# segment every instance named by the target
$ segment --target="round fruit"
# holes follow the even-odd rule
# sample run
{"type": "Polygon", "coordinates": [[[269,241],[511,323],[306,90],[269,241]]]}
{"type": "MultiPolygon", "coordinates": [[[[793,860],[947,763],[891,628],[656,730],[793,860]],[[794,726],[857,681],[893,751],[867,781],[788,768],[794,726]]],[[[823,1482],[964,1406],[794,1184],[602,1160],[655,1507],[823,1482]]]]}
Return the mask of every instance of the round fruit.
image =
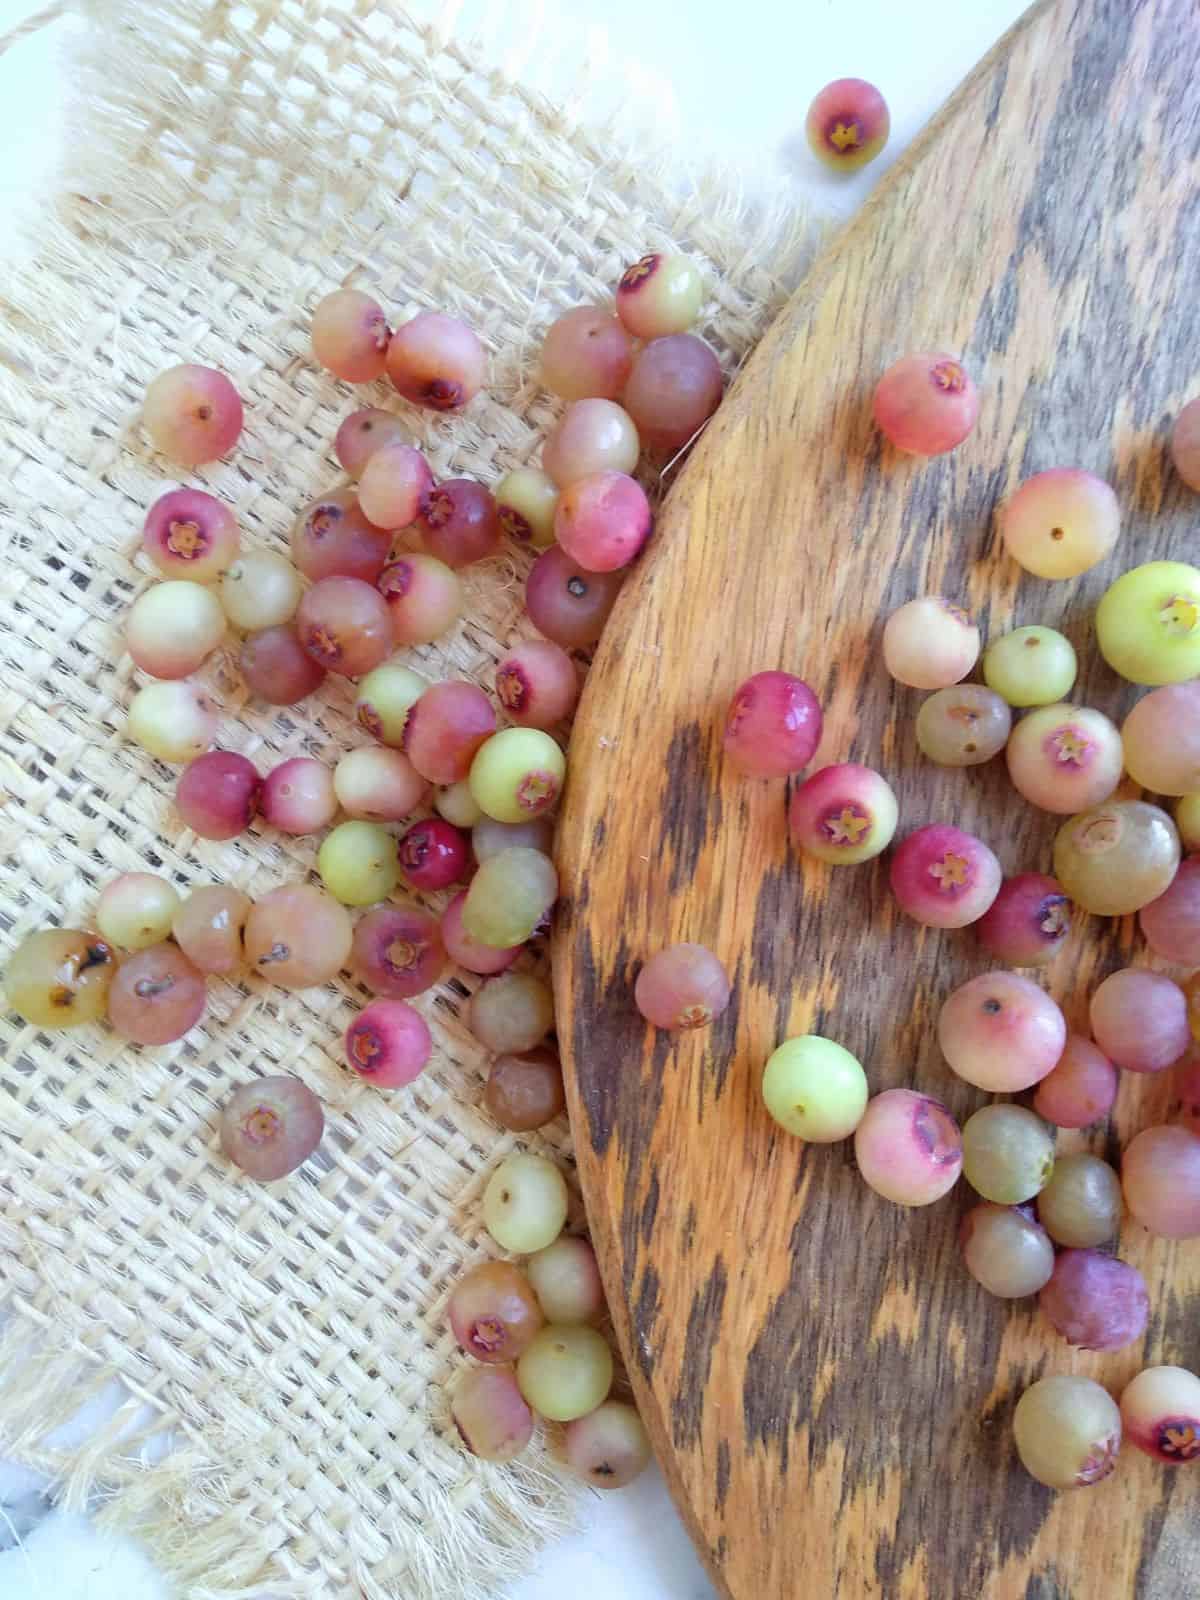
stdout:
{"type": "Polygon", "coordinates": [[[634,989],[635,1004],[643,1017],[654,1026],[669,1030],[688,1030],[708,1026],[728,1005],[731,990],[727,973],[718,958],[704,946],[693,943],[681,943],[661,949],[647,960],[637,976],[634,989]]]}
{"type": "Polygon", "coordinates": [[[1063,946],[1070,931],[1072,904],[1055,878],[1028,872],[1004,881],[990,908],[975,925],[981,943],[993,959],[1019,967],[1036,967],[1048,964],[1063,946]]]}
{"type": "Polygon", "coordinates": [[[877,857],[893,839],[898,819],[898,805],[893,789],[877,771],[854,763],[841,763],[821,769],[794,789],[787,814],[792,841],[804,852],[831,864],[855,864],[877,857]]]}
{"type": "Polygon", "coordinates": [[[617,1401],[607,1401],[590,1414],[568,1423],[564,1431],[564,1450],[568,1466],[593,1487],[602,1490],[623,1488],[636,1479],[649,1463],[651,1454],[649,1438],[638,1414],[632,1406],[617,1401]]]}
{"type": "Polygon", "coordinates": [[[963,1217],[959,1238],[965,1264],[969,1272],[988,1292],[1001,1298],[1017,1298],[1037,1293],[1051,1277],[1055,1260],[1054,1247],[1044,1228],[1018,1208],[988,1202],[976,1206],[963,1217]]]}
{"type": "Polygon", "coordinates": [[[1048,1321],[1070,1344],[1092,1350],[1109,1351],[1119,1349],[1143,1337],[1149,1318],[1149,1295],[1142,1274],[1130,1265],[1094,1250],[1068,1249],[1058,1254],[1053,1275],[1039,1295],[1039,1304],[1048,1321]]]}
{"type": "Polygon", "coordinates": [[[1200,1236],[1200,1134],[1184,1126],[1157,1126],[1139,1133],[1125,1150],[1122,1162],[1122,1184],[1126,1204],[1135,1218],[1152,1233],[1165,1238],[1188,1239],[1200,1236]]]}
{"type": "Polygon", "coordinates": [[[108,992],[108,1020],[115,1031],[124,1038],[141,1045],[160,1045],[175,1041],[197,1023],[204,1012],[206,997],[204,976],[174,943],[164,942],[139,951],[123,962],[115,974],[108,992]]]}
{"type": "Polygon", "coordinates": [[[472,1268],[456,1284],[448,1303],[448,1315],[455,1339],[463,1350],[485,1364],[500,1364],[515,1361],[527,1348],[546,1320],[530,1282],[525,1273],[509,1262],[489,1261],[472,1268]]]}
{"type": "Polygon", "coordinates": [[[901,451],[923,457],[935,456],[954,449],[973,431],[979,412],[979,393],[971,377],[957,357],[941,353],[923,353],[902,358],[887,370],[878,383],[873,400],[874,419],[884,436],[901,451]]]}
{"type": "Polygon", "coordinates": [[[292,1172],[316,1150],[324,1133],[324,1113],[316,1095],[295,1077],[280,1075],[263,1078],[237,1088],[223,1104],[220,1121],[220,1141],[223,1152],[250,1177],[260,1181],[274,1181],[292,1172]]]}
{"type": "Polygon", "coordinates": [[[527,1153],[508,1156],[494,1172],[484,1191],[483,1210],[485,1226],[500,1248],[518,1254],[531,1254],[551,1244],[562,1231],[568,1211],[568,1191],[563,1175],[555,1164],[541,1156],[527,1153]]]}
{"type": "Polygon", "coordinates": [[[50,929],[29,934],[12,954],[4,974],[7,1005],[36,1027],[67,1028],[98,1020],[105,1015],[110,987],[117,966],[114,948],[97,934],[80,930],[50,929]]]}
{"type": "Polygon", "coordinates": [[[923,925],[952,928],[963,927],[981,918],[998,895],[1002,880],[1001,866],[990,848],[977,838],[949,825],[926,825],[904,838],[891,860],[890,885],[901,909],[923,925]]]}
{"type": "Polygon", "coordinates": [[[823,719],[820,706],[810,687],[796,676],[778,670],[757,673],[740,685],[730,704],[724,736],[724,748],[734,765],[751,777],[782,777],[800,771],[808,764],[820,741],[823,719]]]}
{"type": "Polygon", "coordinates": [[[981,633],[966,611],[939,596],[926,596],[905,603],[889,616],[883,630],[882,645],[885,667],[896,681],[911,687],[933,690],[951,686],[965,677],[978,659],[981,633]]]}
{"type": "Polygon", "coordinates": [[[528,1446],[534,1431],[534,1416],[521,1394],[512,1368],[483,1366],[469,1370],[461,1376],[452,1398],[451,1415],[466,1448],[482,1460],[502,1464],[512,1460],[528,1446]]]}
{"type": "Polygon", "coordinates": [[[890,132],[890,114],[883,95],[870,83],[858,78],[841,78],[826,85],[810,104],[806,120],[806,136],[813,152],[828,169],[844,173],[856,172],[876,158],[885,146],[890,132]]]}
{"type": "Polygon", "coordinates": [[[980,765],[993,758],[1007,743],[1012,725],[1011,710],[1001,695],[978,685],[968,683],[955,685],[938,691],[921,705],[916,722],[916,739],[923,753],[936,764],[953,767],[980,765]]]}
{"type": "Polygon", "coordinates": [[[1023,1466],[1038,1482],[1059,1490],[1091,1485],[1108,1477],[1114,1469],[1121,1441],[1121,1415],[1114,1401],[1099,1384],[1085,1377],[1058,1375],[1039,1380],[1023,1393],[1012,1418],[1016,1445],[1023,1466]]]}
{"type": "MultiPolygon", "coordinates": [[[[1163,1464],[1180,1465],[1200,1461],[1200,1378],[1186,1369],[1175,1366],[1156,1366],[1144,1370],[1131,1380],[1122,1393],[1120,1403],[1121,1417],[1130,1442],[1163,1464]]],[[[1196,487],[1200,487],[1199,472],[1196,487]]]]}
{"type": "Polygon", "coordinates": [[[1108,484],[1087,471],[1063,468],[1042,471],[1024,482],[1000,510],[1001,530],[1008,553],[1029,572],[1044,579],[1064,579],[1078,576],[1106,558],[1114,548],[1120,531],[1120,513],[1116,495],[1108,484]]]}
{"type": "Polygon", "coordinates": [[[1086,1127],[1108,1116],[1115,1102],[1119,1080],[1117,1069],[1091,1041],[1077,1034],[1069,1034],[1062,1053],[1053,1070],[1038,1085],[1032,1104],[1039,1116],[1059,1127],[1076,1129],[1086,1127]]]}
{"type": "Polygon", "coordinates": [[[1076,680],[1077,660],[1075,649],[1063,634],[1044,626],[1023,626],[991,642],[983,655],[982,667],[985,682],[1012,706],[1021,708],[1061,703],[1070,692],[1076,680]]]}
{"type": "Polygon", "coordinates": [[[1048,1075],[1060,1059],[1066,1040],[1066,1025],[1061,1010],[1041,988],[1020,974],[1002,971],[980,975],[957,988],[943,1004],[938,1021],[938,1042],[951,1069],[967,1082],[992,1093],[1014,1093],[1032,1086],[1048,1075]]]}
{"type": "Polygon", "coordinates": [[[850,1136],[861,1121],[868,1102],[868,1081],[859,1060],[838,1043],[814,1034],[788,1039],[768,1058],[762,1081],[763,1100],[772,1117],[786,1131],[809,1142],[830,1143],[850,1136]]]}
{"type": "Polygon", "coordinates": [[[942,1103],[909,1089],[887,1090],[871,1099],[855,1131],[855,1154],[860,1174],[869,1186],[888,1200],[907,1206],[924,1206],[942,1197],[955,1184],[963,1167],[962,1136],[957,1124],[942,1103]]]}
{"type": "Polygon", "coordinates": [[[141,872],[124,873],[109,882],[97,900],[96,925],[104,940],[125,949],[140,950],[167,939],[171,933],[173,918],[181,903],[179,893],[169,881],[156,874],[141,872]]]}
{"type": "Polygon", "coordinates": [[[484,1105],[500,1125],[514,1132],[528,1132],[544,1126],[563,1113],[565,1106],[565,1093],[559,1056],[549,1047],[539,1047],[519,1055],[503,1054],[492,1063],[484,1093],[484,1105]]]}
{"type": "Polygon", "coordinates": [[[521,1392],[534,1411],[553,1421],[570,1422],[595,1412],[608,1395],[613,1379],[613,1363],[610,1348],[601,1334],[587,1326],[550,1324],[537,1334],[518,1362],[517,1373],[521,1392]]]}
{"type": "Polygon", "coordinates": [[[1048,1182],[1055,1166],[1054,1134],[1031,1110],[1009,1103],[995,1103],[977,1110],[963,1126],[963,1175],[984,1199],[1003,1205],[1017,1205],[1038,1195],[1048,1182]]]}
{"type": "Polygon", "coordinates": [[[616,294],[617,315],[628,331],[637,338],[649,340],[687,331],[697,319],[703,297],[703,283],[699,271],[691,260],[683,255],[654,252],[645,255],[624,270],[618,284],[616,294]]]}
{"type": "Polygon", "coordinates": [[[1097,639],[1104,658],[1115,671],[1136,684],[1159,685],[1181,682],[1200,675],[1200,569],[1182,562],[1156,561],[1135,568],[1116,579],[1101,599],[1095,618],[1097,639]]]}
{"type": "Polygon", "coordinates": [[[1124,760],[1121,737],[1113,723],[1101,713],[1088,708],[1057,704],[1032,711],[1015,724],[1005,753],[1010,777],[1017,790],[1034,805],[1058,814],[1074,814],[1101,804],[1113,793],[1120,781],[1124,760]]]}
{"type": "Polygon", "coordinates": [[[1072,899],[1086,911],[1103,916],[1122,916],[1139,910],[1166,890],[1177,872],[1180,856],[1179,837],[1169,816],[1155,806],[1139,801],[1110,802],[1071,818],[1060,828],[1054,843],[1054,873],[1072,899]]]}

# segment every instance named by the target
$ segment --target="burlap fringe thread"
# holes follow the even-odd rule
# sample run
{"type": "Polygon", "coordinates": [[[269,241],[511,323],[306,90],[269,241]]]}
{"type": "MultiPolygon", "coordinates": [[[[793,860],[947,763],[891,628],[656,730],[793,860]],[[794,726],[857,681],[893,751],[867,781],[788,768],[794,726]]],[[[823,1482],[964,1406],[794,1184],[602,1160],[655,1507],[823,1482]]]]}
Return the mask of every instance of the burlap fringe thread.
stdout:
{"type": "MultiPolygon", "coordinates": [[[[71,68],[78,95],[67,193],[39,226],[35,255],[0,291],[0,770],[5,949],[39,924],[88,922],[98,885],[115,872],[148,865],[179,881],[230,881],[254,895],[313,866],[313,842],[253,833],[228,845],[195,840],[169,809],[174,775],[122,740],[134,673],[121,648],[121,618],[151,574],[137,547],[143,511],[168,480],[137,429],[140,394],[153,372],[191,358],[225,367],[247,401],[247,429],[235,456],[193,476],[235,506],[248,540],[283,548],[296,510],[335,477],[328,445],[351,403],[398,404],[384,390],[358,399],[315,369],[307,354],[306,317],[317,297],[344,280],[377,285],[398,316],[442,306],[476,325],[494,357],[490,389],[461,420],[409,418],[436,471],[494,478],[534,455],[556,409],[528,376],[543,327],[567,305],[607,296],[622,264],[649,247],[684,247],[704,260],[713,291],[705,332],[732,371],[799,276],[814,233],[795,213],[750,214],[727,182],[686,177],[607,130],[590,130],[494,68],[490,49],[372,0],[169,0],[163,4],[89,2],[90,31],[71,68]]],[[[0,1269],[9,1319],[0,1346],[0,1450],[52,1478],[62,1501],[143,1538],[189,1600],[351,1595],[373,1600],[474,1600],[498,1594],[572,1518],[576,1492],[544,1449],[506,1470],[469,1459],[452,1437],[443,1394],[456,1362],[443,1311],[453,1278],[488,1251],[475,1202],[493,1163],[511,1147],[477,1105],[486,1063],[457,1017],[466,986],[453,978],[421,1000],[438,1042],[435,1062],[410,1093],[384,1097],[347,1080],[336,1041],[359,996],[350,983],[288,996],[252,980],[211,984],[208,1022],[166,1050],[137,1052],[97,1028],[51,1038],[8,1017],[0,1020],[0,1269]],[[234,1180],[214,1152],[213,1111],[233,1083],[279,1067],[304,1077],[328,1106],[324,1151],[289,1182],[266,1189],[234,1180]],[[53,1432],[119,1377],[131,1397],[79,1448],[56,1445],[53,1432]]],[[[268,766],[290,753],[336,754],[358,741],[341,684],[284,713],[251,704],[223,657],[206,674],[225,711],[223,742],[268,766]]],[[[468,620],[445,642],[412,654],[429,675],[490,677],[493,660],[520,630],[525,556],[515,551],[471,577],[468,620]]],[[[566,1130],[524,1142],[569,1160],[566,1130]]]]}

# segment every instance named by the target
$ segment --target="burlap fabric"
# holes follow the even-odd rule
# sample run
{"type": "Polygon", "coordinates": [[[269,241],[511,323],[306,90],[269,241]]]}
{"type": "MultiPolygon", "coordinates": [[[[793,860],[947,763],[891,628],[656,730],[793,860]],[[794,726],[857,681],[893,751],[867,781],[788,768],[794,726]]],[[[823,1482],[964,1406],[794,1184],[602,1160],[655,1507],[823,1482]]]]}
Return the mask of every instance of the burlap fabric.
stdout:
{"type": "MultiPolygon", "coordinates": [[[[500,73],[488,49],[412,21],[392,0],[92,1],[93,32],[71,69],[79,100],[65,190],[40,222],[32,262],[0,283],[0,845],[3,952],[42,924],[87,925],[100,884],[119,871],[148,866],[185,885],[228,881],[252,895],[312,871],[316,844],[258,828],[228,845],[197,840],[171,809],[176,771],[155,763],[122,734],[137,676],[121,644],[124,613],[153,575],[137,548],[144,509],[177,478],[146,446],[138,410],[149,377],[180,360],[226,369],[247,403],[247,427],[232,457],[189,477],[234,505],[247,543],[284,549],[297,509],[340,477],[329,447],[339,421],[356,402],[405,407],[384,388],[354,394],[313,366],[306,331],[314,301],[342,282],[377,286],[398,320],[428,306],[456,312],[478,330],[492,357],[490,388],[458,419],[405,415],[436,470],[490,481],[535,455],[556,408],[530,376],[542,330],[566,306],[608,296],[622,265],[649,248],[678,244],[704,261],[712,290],[703,329],[732,371],[797,277],[807,231],[794,219],[748,218],[730,187],[669,172],[641,143],[585,127],[500,73]]],[[[476,1205],[488,1172],[513,1145],[478,1103],[487,1062],[458,1019],[471,979],[454,976],[418,1002],[436,1033],[436,1060],[411,1090],[383,1095],[352,1080],[339,1061],[340,1033],[362,996],[350,982],[291,996],[255,979],[211,982],[207,1019],[174,1046],[137,1050],[99,1028],[48,1036],[8,1015],[0,1019],[0,1273],[8,1315],[0,1355],[0,1450],[54,1476],[65,1498],[143,1536],[193,1600],[275,1595],[459,1600],[496,1593],[570,1517],[578,1494],[543,1444],[509,1469],[468,1458],[452,1433],[445,1396],[457,1363],[444,1312],[449,1285],[489,1248],[476,1205]],[[215,1110],[233,1084],[276,1069],[298,1073],[326,1103],[329,1130],[320,1154],[286,1182],[265,1188],[233,1175],[214,1145],[215,1110]],[[55,1447],[51,1431],[116,1376],[133,1398],[81,1448],[55,1447]]],[[[279,713],[248,700],[236,672],[236,641],[204,671],[224,711],[220,744],[247,753],[263,769],[300,752],[330,760],[361,740],[343,682],[279,713]]],[[[447,639],[410,655],[430,677],[469,674],[490,688],[494,659],[521,631],[525,556],[515,550],[467,575],[469,614],[447,639]]],[[[527,1142],[570,1162],[566,1124],[527,1142]]]]}

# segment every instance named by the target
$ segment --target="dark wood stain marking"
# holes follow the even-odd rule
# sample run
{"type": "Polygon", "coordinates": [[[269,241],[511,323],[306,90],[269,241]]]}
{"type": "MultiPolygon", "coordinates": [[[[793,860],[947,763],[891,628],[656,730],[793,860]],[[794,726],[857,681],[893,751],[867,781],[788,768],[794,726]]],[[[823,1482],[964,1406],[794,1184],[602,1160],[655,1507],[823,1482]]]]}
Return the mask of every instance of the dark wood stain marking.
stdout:
{"type": "Polygon", "coordinates": [[[729,1490],[731,1478],[731,1456],[729,1444],[725,1439],[718,1444],[715,1486],[717,1511],[723,1511],[729,1490]]]}
{"type": "Polygon", "coordinates": [[[672,894],[691,887],[704,849],[723,821],[721,801],[713,782],[715,763],[700,724],[692,722],[678,728],[672,737],[666,756],[666,788],[663,800],[662,827],[671,855],[669,887],[672,894]]]}
{"type": "Polygon", "coordinates": [[[652,1240],[659,1207],[660,1193],[659,1176],[657,1170],[652,1170],[645,1198],[642,1206],[639,1226],[643,1245],[649,1246],[652,1240]]]}
{"type": "Polygon", "coordinates": [[[662,1306],[662,1287],[657,1269],[651,1263],[644,1270],[633,1312],[632,1322],[635,1358],[644,1378],[649,1379],[653,1374],[655,1365],[654,1342],[658,1319],[662,1306]]]}
{"type": "Polygon", "coordinates": [[[708,1032],[707,1049],[707,1070],[700,1078],[698,1087],[701,1102],[698,1111],[699,1120],[703,1121],[706,1100],[710,1091],[714,1100],[719,1103],[728,1081],[730,1072],[737,1054],[742,1010],[742,994],[746,965],[740,957],[736,966],[730,973],[731,997],[725,1011],[717,1018],[708,1032]]]}
{"type": "Polygon", "coordinates": [[[634,1074],[646,1027],[633,1006],[631,985],[625,975],[631,956],[623,941],[617,948],[614,975],[603,981],[587,924],[580,920],[576,927],[574,968],[577,997],[573,1012],[571,1037],[574,1060],[581,1069],[578,1074],[592,1148],[601,1156],[607,1151],[618,1121],[622,1096],[628,1092],[622,1075],[627,1070],[634,1074]]]}
{"type": "Polygon", "coordinates": [[[1073,1600],[1072,1591],[1054,1567],[1042,1573],[1032,1574],[1026,1586],[1022,1600],[1073,1600]]]}
{"type": "Polygon", "coordinates": [[[689,1314],[681,1368],[682,1383],[676,1392],[672,1405],[673,1436],[677,1448],[691,1448],[699,1438],[708,1382],[714,1351],[720,1336],[728,1284],[728,1275],[723,1259],[718,1256],[705,1283],[695,1294],[689,1314]]]}

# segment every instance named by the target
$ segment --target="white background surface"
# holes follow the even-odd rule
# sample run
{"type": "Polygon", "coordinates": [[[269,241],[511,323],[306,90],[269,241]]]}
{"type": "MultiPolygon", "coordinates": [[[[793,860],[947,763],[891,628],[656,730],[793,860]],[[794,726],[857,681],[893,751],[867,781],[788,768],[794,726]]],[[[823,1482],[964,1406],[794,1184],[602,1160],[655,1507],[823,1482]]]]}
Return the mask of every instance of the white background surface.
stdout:
{"type": "MultiPolygon", "coordinates": [[[[710,155],[732,166],[749,190],[788,190],[809,207],[841,216],[851,212],[953,88],[1025,7],[1025,0],[731,0],[537,0],[505,23],[503,0],[413,0],[412,11],[429,16],[461,10],[496,29],[498,59],[521,61],[531,10],[542,10],[567,32],[565,55],[625,65],[629,82],[655,107],[661,128],[691,154],[710,155]],[[892,138],[883,158],[850,181],[825,175],[807,152],[802,127],[809,100],[830,78],[864,76],[882,88],[892,111],[892,138]]],[[[564,1593],[597,1600],[706,1600],[713,1594],[657,1474],[648,1474],[630,1489],[594,1499],[584,1532],[545,1552],[535,1573],[504,1600],[561,1600],[564,1593]]],[[[35,209],[52,169],[66,84],[59,60],[62,24],[13,45],[0,61],[0,258],[22,247],[13,221],[35,209]]],[[[100,1547],[78,1523],[64,1519],[0,1556],[0,1600],[157,1600],[158,1589],[135,1551],[100,1547]]],[[[18,1530],[36,1515],[38,1482],[32,1475],[0,1468],[0,1501],[18,1530]]],[[[539,63],[524,62],[522,73],[552,95],[566,69],[543,54],[539,63]]],[[[0,0],[0,34],[43,8],[44,0],[0,0]]]]}

